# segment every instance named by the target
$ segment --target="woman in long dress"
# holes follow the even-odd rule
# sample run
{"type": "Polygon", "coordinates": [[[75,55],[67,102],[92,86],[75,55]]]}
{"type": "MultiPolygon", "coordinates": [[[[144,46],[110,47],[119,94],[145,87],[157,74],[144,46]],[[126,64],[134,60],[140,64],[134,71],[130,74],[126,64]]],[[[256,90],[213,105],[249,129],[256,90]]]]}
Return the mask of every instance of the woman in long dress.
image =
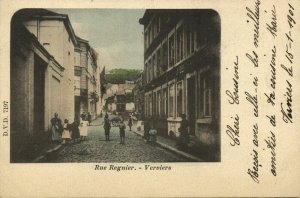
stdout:
{"type": "Polygon", "coordinates": [[[59,125],[61,125],[61,121],[58,117],[58,115],[56,112],[54,115],[54,118],[51,119],[51,134],[52,142],[60,143],[61,139],[61,128],[63,128],[59,125]]]}
{"type": "Polygon", "coordinates": [[[88,128],[89,122],[84,120],[81,120],[79,128],[81,139],[82,140],[86,140],[86,139],[88,132],[88,128]]]}

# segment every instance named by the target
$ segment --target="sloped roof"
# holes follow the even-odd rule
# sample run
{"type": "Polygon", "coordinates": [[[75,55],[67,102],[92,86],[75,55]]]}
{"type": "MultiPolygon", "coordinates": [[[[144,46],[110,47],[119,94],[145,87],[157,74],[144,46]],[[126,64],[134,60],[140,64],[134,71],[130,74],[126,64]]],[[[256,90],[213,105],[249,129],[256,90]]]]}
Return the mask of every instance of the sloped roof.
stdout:
{"type": "Polygon", "coordinates": [[[31,20],[34,19],[39,19],[44,20],[42,19],[49,20],[61,20],[63,21],[66,28],[74,45],[77,45],[77,41],[75,33],[70,21],[68,15],[64,14],[60,14],[46,9],[29,9],[25,8],[27,9],[22,9],[18,11],[13,15],[11,23],[12,26],[19,26],[25,21],[31,20]]]}

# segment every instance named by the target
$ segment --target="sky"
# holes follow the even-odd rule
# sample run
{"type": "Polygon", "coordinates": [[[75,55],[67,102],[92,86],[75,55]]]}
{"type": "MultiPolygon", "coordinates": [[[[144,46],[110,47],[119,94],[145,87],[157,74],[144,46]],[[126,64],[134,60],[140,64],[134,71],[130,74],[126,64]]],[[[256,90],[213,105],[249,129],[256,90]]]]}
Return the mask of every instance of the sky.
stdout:
{"type": "Polygon", "coordinates": [[[145,11],[141,9],[137,10],[129,9],[52,9],[52,11],[62,14],[66,14],[68,15],[76,35],[84,39],[89,41],[89,43],[97,52],[99,54],[98,59],[98,64],[101,67],[105,66],[107,71],[108,70],[115,68],[143,69],[143,56],[144,52],[143,45],[143,26],[139,24],[139,20],[143,15],[145,11]]]}

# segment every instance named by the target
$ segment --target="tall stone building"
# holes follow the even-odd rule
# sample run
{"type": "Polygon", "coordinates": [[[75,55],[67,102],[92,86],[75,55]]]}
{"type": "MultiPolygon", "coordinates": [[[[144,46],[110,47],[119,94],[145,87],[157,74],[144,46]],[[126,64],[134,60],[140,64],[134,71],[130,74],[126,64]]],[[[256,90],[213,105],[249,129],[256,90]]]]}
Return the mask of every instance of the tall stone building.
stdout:
{"type": "Polygon", "coordinates": [[[144,90],[145,98],[144,96],[145,109],[144,113],[145,121],[145,129],[148,130],[150,123],[154,123],[155,127],[161,135],[169,136],[172,135],[178,137],[180,133],[179,129],[181,120],[181,114],[186,114],[189,124],[189,134],[195,137],[204,144],[214,144],[218,145],[220,141],[219,137],[220,133],[219,127],[220,123],[220,19],[217,13],[212,10],[146,10],[144,15],[139,21],[144,27],[144,77],[145,83],[144,90]]]}
{"type": "Polygon", "coordinates": [[[75,106],[76,118],[79,118],[80,114],[90,112],[92,118],[96,118],[99,113],[99,108],[102,108],[98,104],[99,99],[100,87],[100,76],[99,72],[100,68],[99,68],[97,60],[98,56],[97,52],[92,48],[87,40],[77,37],[78,45],[75,49],[76,57],[76,62],[74,71],[75,79],[75,106]]]}
{"type": "Polygon", "coordinates": [[[74,121],[75,116],[75,112],[78,108],[75,102],[76,95],[83,96],[85,103],[78,106],[89,112],[95,117],[97,113],[97,109],[96,105],[100,86],[99,84],[97,89],[98,75],[97,54],[93,48],[91,48],[87,41],[76,37],[70,21],[68,15],[60,14],[44,9],[22,9],[13,16],[11,24],[11,129],[11,161],[14,162],[20,161],[27,156],[31,154],[25,151],[32,151],[33,147],[38,144],[42,144],[46,141],[50,141],[50,129],[51,125],[50,120],[54,117],[54,113],[58,113],[61,120],[68,119],[70,123],[74,121]],[[78,67],[83,74],[78,83],[78,67]],[[77,88],[79,86],[79,95],[77,88]]]}
{"type": "Polygon", "coordinates": [[[142,71],[138,76],[138,77],[135,81],[135,86],[133,90],[134,99],[135,107],[135,113],[137,117],[139,120],[143,120],[144,110],[144,96],[143,77],[144,75],[142,71]]]}
{"type": "Polygon", "coordinates": [[[50,104],[54,106],[46,108],[50,110],[47,114],[46,120],[50,120],[54,113],[57,112],[61,118],[72,120],[74,119],[74,74],[73,76],[74,68],[74,56],[75,58],[74,50],[77,42],[73,28],[67,15],[55,13],[47,10],[37,9],[33,9],[29,10],[21,10],[26,16],[23,20],[23,24],[37,39],[52,56],[61,64],[64,69],[63,76],[61,80],[55,75],[50,75],[48,81],[51,81],[53,85],[49,87],[54,94],[49,96],[50,102],[45,102],[46,106],[50,104]]]}

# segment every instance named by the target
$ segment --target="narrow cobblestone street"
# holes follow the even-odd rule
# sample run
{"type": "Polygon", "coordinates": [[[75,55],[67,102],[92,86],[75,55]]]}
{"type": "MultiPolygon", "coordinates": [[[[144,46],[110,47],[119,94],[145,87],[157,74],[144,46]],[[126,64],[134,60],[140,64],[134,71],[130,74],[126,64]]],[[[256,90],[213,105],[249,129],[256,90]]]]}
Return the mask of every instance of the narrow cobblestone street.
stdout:
{"type": "Polygon", "coordinates": [[[74,144],[72,143],[65,146],[58,152],[56,156],[51,162],[92,162],[96,163],[103,162],[136,162],[140,163],[151,162],[184,162],[189,161],[182,157],[172,153],[156,145],[152,145],[148,144],[139,136],[127,128],[126,131],[125,145],[119,144],[119,130],[116,126],[111,128],[111,135],[110,141],[105,141],[105,137],[102,122],[102,118],[98,118],[97,120],[93,121],[89,127],[89,131],[88,136],[86,141],[82,141],[74,144]]]}

